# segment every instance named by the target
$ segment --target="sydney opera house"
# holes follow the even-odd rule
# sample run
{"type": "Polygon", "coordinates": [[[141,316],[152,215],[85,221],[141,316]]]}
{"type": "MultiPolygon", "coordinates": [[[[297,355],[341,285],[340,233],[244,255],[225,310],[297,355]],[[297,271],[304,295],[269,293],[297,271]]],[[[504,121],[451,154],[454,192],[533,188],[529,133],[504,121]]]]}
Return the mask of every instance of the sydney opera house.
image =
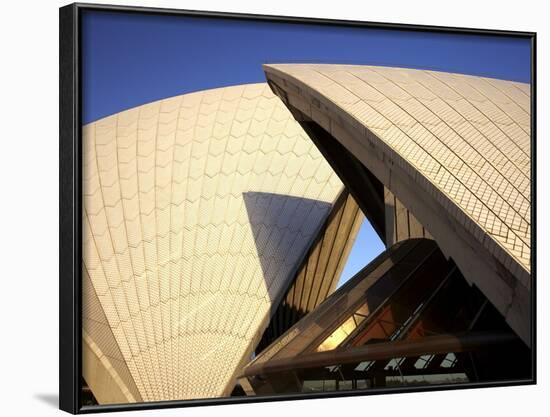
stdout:
{"type": "Polygon", "coordinates": [[[323,64],[264,64],[267,83],[241,85],[189,93],[133,108],[83,127],[83,391],[89,400],[101,404],[279,394],[377,389],[381,387],[523,380],[531,377],[531,166],[530,85],[522,83],[457,74],[400,68],[323,64]],[[344,284],[336,287],[362,222],[369,221],[387,249],[344,284]]]}

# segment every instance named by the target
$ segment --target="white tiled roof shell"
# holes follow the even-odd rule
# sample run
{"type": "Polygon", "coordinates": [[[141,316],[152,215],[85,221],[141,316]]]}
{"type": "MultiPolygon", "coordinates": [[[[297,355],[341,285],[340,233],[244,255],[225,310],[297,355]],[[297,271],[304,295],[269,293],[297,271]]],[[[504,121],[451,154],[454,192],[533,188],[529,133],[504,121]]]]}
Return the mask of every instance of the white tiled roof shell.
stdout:
{"type": "Polygon", "coordinates": [[[122,357],[113,359],[125,362],[143,401],[215,397],[230,389],[236,367],[266,325],[273,299],[280,295],[343,187],[342,183],[286,108],[264,83],[216,89],[183,95],[134,108],[87,125],[83,129],[83,269],[89,277],[122,357]],[[245,204],[243,193],[267,193],[261,195],[249,194],[250,200],[245,204]]]}
{"type": "Polygon", "coordinates": [[[521,276],[523,285],[530,287],[530,283],[523,280],[530,272],[531,209],[530,84],[481,77],[414,69],[367,66],[320,64],[271,64],[264,66],[267,72],[295,82],[296,88],[307,88],[312,97],[318,94],[323,103],[331,103],[335,108],[352,117],[356,126],[377,138],[407,167],[412,167],[411,175],[419,175],[427,180],[419,181],[454,203],[448,214],[455,217],[498,259],[516,276],[521,276]]]}

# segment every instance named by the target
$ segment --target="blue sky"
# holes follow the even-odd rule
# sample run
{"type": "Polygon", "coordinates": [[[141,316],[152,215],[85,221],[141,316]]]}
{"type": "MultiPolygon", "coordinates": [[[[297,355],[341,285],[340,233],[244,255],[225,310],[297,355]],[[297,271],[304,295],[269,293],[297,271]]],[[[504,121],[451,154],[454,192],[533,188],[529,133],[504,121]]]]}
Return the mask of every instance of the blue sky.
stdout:
{"type": "MultiPolygon", "coordinates": [[[[530,40],[506,37],[464,35],[282,23],[191,17],[86,11],[83,15],[81,28],[82,32],[83,124],[88,123],[132,107],[167,97],[216,87],[266,81],[261,68],[262,63],[300,62],[364,64],[429,69],[492,77],[524,82],[530,82],[530,40]]],[[[340,282],[349,278],[383,249],[382,244],[366,220],[362,226],[340,282]]]]}
{"type": "Polygon", "coordinates": [[[362,224],[348,258],[348,260],[343,270],[339,281],[336,287],[339,287],[354,275],[386,248],[372,227],[369,221],[365,219],[362,224]]]}

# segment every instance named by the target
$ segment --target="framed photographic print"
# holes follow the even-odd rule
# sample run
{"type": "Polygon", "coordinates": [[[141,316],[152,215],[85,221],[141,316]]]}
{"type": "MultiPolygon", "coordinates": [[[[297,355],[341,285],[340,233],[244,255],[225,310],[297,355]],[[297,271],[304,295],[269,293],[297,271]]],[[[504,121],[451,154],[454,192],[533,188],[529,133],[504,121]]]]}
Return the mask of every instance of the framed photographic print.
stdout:
{"type": "Polygon", "coordinates": [[[535,223],[535,33],[405,25],[81,4],[60,8],[60,409],[73,413],[296,399],[526,384],[535,384],[535,223]]]}

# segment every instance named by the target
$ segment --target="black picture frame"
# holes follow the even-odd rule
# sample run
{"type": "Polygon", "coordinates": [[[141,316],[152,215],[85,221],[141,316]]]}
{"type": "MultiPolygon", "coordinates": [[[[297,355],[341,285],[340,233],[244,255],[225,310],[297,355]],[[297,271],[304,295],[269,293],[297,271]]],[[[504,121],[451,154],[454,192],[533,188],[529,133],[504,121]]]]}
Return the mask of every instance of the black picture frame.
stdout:
{"type": "Polygon", "coordinates": [[[536,108],[537,98],[536,49],[537,34],[533,32],[523,32],[419,25],[337,20],[282,16],[275,16],[139,7],[75,3],[59,8],[59,50],[60,56],[59,101],[59,146],[60,169],[59,184],[60,189],[59,210],[59,365],[59,409],[73,414],[114,411],[135,410],[289,400],[397,393],[434,391],[470,388],[536,384],[536,227],[533,228],[531,236],[532,313],[532,379],[491,383],[472,383],[432,387],[426,386],[377,389],[371,392],[340,392],[250,397],[235,397],[112,405],[83,406],[81,399],[81,336],[81,261],[82,257],[81,214],[82,207],[81,184],[82,173],[81,136],[82,107],[81,58],[81,41],[80,26],[82,11],[101,11],[150,15],[192,16],[249,21],[261,21],[369,28],[406,31],[415,31],[469,35],[490,35],[529,39],[531,44],[531,217],[536,225],[536,108]]]}

